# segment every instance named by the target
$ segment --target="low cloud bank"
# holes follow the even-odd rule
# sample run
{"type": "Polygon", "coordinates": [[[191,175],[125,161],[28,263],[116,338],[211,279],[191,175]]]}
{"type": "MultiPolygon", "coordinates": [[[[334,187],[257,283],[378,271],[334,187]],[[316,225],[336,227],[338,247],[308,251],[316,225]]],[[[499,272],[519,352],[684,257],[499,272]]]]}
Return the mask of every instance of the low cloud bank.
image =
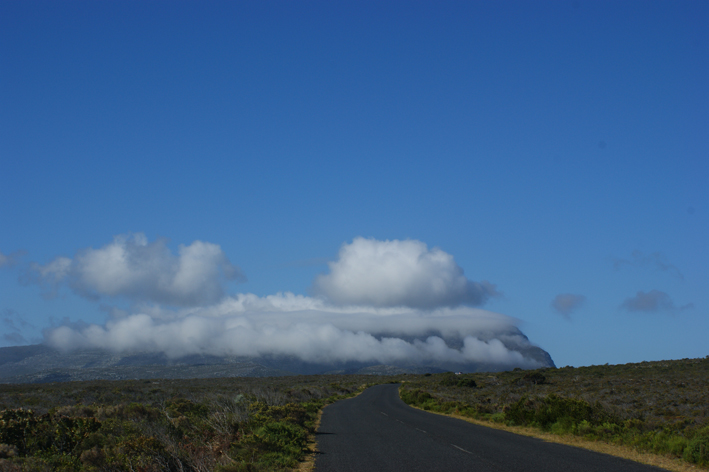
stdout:
{"type": "Polygon", "coordinates": [[[108,322],[105,326],[91,325],[80,328],[63,326],[46,333],[49,345],[62,349],[101,348],[117,351],[162,352],[173,358],[191,354],[226,355],[253,357],[272,356],[293,356],[306,362],[329,364],[341,362],[404,363],[478,363],[535,367],[540,365],[538,360],[526,357],[513,347],[528,348],[533,347],[509,317],[488,311],[464,307],[431,311],[409,310],[381,310],[365,307],[342,309],[322,304],[321,300],[289,294],[280,294],[263,298],[250,294],[241,294],[210,307],[172,312],[155,308],[152,313],[133,314],[108,322]],[[454,348],[446,344],[446,339],[458,341],[454,348]]]}
{"type": "Polygon", "coordinates": [[[286,357],[317,364],[356,362],[375,364],[478,364],[532,368],[544,365],[535,348],[507,316],[472,307],[500,294],[492,283],[469,281],[451,255],[414,240],[382,241],[360,238],[342,246],[337,260],[329,264],[330,272],[315,278],[312,297],[285,293],[261,297],[252,294],[224,295],[223,281],[243,277],[238,268],[230,263],[218,245],[199,241],[180,247],[178,256],[170,254],[163,241],[148,242],[142,235],[116,237],[113,242],[99,249],[85,249],[72,259],[60,258],[34,269],[40,279],[55,284],[67,284],[80,295],[98,297],[124,297],[136,302],[129,311],[112,310],[112,319],[104,325],[62,326],[45,331],[46,343],[61,349],[98,348],[121,352],[161,352],[173,358],[194,354],[254,357],[286,357]]]}

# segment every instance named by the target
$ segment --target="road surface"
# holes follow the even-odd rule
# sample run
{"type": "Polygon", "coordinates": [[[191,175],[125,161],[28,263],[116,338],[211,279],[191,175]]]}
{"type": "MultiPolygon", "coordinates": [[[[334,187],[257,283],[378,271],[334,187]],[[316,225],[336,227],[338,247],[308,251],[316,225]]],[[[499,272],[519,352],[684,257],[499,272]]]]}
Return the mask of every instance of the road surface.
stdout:
{"type": "Polygon", "coordinates": [[[422,411],[407,406],[398,396],[398,385],[388,384],[369,388],[357,397],[337,402],[325,408],[317,435],[319,453],[316,458],[316,472],[408,472],[419,471],[424,472],[447,471],[506,472],[540,471],[545,472],[658,472],[662,469],[586,450],[548,442],[476,425],[467,422],[422,411]]]}

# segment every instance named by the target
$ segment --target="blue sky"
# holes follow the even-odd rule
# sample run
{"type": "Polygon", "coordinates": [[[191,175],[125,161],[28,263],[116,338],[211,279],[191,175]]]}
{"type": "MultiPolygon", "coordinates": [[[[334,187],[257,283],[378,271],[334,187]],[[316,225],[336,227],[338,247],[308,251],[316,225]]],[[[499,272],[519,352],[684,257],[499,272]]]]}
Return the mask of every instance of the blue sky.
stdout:
{"type": "Polygon", "coordinates": [[[107,323],[116,307],[134,313],[170,300],[111,288],[100,289],[75,274],[51,287],[39,270],[62,256],[76,262],[90,249],[106,248],[120,235],[143,234],[148,246],[163,239],[170,255],[198,240],[220,247],[215,268],[236,267],[247,278],[217,276],[222,296],[251,293],[263,298],[283,291],[313,297],[334,295],[316,290],[315,277],[331,272],[341,250],[361,237],[378,242],[416,240],[451,256],[470,282],[490,281],[502,295],[486,299],[456,298],[458,302],[516,318],[520,329],[562,366],[708,356],[709,305],[709,4],[700,1],[448,2],[25,2],[0,3],[0,342],[4,345],[41,341],[47,328],[65,323],[107,323]]]}

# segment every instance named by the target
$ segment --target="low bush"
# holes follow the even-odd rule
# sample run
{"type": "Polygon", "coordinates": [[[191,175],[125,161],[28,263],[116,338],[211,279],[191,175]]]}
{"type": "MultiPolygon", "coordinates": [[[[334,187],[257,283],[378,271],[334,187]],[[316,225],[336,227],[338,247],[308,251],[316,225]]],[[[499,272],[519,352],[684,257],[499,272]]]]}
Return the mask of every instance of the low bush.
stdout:
{"type": "Polygon", "coordinates": [[[579,399],[563,398],[553,393],[545,397],[532,399],[525,397],[506,407],[504,411],[506,419],[513,424],[520,425],[530,425],[549,430],[553,424],[558,423],[563,426],[565,431],[571,430],[573,426],[583,421],[596,425],[611,421],[610,415],[598,404],[592,405],[585,401],[579,399]]]}
{"type": "Polygon", "coordinates": [[[476,382],[471,378],[458,375],[451,373],[446,373],[443,377],[438,383],[443,386],[453,387],[472,388],[476,388],[476,382]]]}
{"type": "Polygon", "coordinates": [[[689,462],[695,463],[701,465],[709,465],[709,425],[697,431],[693,436],[692,439],[688,441],[682,452],[682,457],[689,462]]]}

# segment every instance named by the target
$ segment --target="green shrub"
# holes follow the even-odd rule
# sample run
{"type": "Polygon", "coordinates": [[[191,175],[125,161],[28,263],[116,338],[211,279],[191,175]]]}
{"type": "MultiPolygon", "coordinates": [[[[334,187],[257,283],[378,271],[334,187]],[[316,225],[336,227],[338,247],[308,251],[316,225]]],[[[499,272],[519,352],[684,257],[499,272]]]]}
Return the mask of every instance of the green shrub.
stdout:
{"type": "Polygon", "coordinates": [[[589,434],[593,431],[593,427],[589,422],[588,420],[582,420],[580,423],[576,424],[574,428],[572,430],[573,433],[580,435],[585,435],[589,434]]]}
{"type": "Polygon", "coordinates": [[[261,469],[257,465],[245,462],[240,462],[236,463],[219,465],[213,470],[216,472],[255,472],[261,469]]]}
{"type": "Polygon", "coordinates": [[[302,427],[283,421],[276,421],[268,423],[256,430],[254,436],[265,449],[271,451],[296,451],[298,452],[304,448],[307,442],[307,432],[302,427]]]}
{"type": "Polygon", "coordinates": [[[258,428],[254,433],[251,441],[259,449],[264,451],[260,456],[259,462],[269,466],[286,467],[293,467],[301,456],[306,445],[308,433],[305,429],[298,425],[283,421],[272,421],[258,428]]]}
{"type": "Polygon", "coordinates": [[[534,372],[532,373],[526,374],[521,380],[523,381],[521,382],[529,383],[537,385],[540,384],[544,384],[546,381],[546,377],[542,374],[539,372],[534,372]]]}
{"type": "MultiPolygon", "coordinates": [[[[208,406],[200,403],[196,403],[183,398],[174,398],[166,402],[166,408],[169,414],[176,417],[180,416],[191,417],[198,417],[203,418],[207,416],[209,412],[208,406]]],[[[138,412],[142,413],[144,411],[137,406],[130,405],[138,412]]]]}
{"type": "Polygon", "coordinates": [[[401,399],[406,403],[411,405],[418,406],[423,404],[433,399],[432,395],[427,392],[420,389],[412,390],[402,389],[400,395],[401,399]]]}
{"type": "Polygon", "coordinates": [[[475,380],[471,378],[463,378],[458,381],[456,386],[458,387],[469,388],[474,388],[477,386],[475,380]]]}
{"type": "Polygon", "coordinates": [[[591,405],[586,401],[578,399],[564,398],[551,393],[548,397],[533,399],[523,398],[509,406],[506,411],[506,418],[515,424],[524,425],[535,425],[548,430],[554,423],[561,422],[557,428],[566,431],[571,431],[574,425],[584,421],[594,425],[610,424],[611,417],[603,409],[600,405],[591,405]]]}
{"type": "Polygon", "coordinates": [[[682,457],[689,462],[695,463],[701,465],[709,465],[709,427],[706,427],[696,433],[694,437],[689,441],[683,452],[682,457]]]}
{"type": "Polygon", "coordinates": [[[668,452],[678,457],[682,457],[683,454],[688,444],[686,437],[674,435],[667,439],[666,448],[668,452]]]}
{"type": "Polygon", "coordinates": [[[505,422],[505,413],[501,412],[499,412],[491,415],[489,418],[490,421],[498,423],[502,423],[505,422]]]}
{"type": "Polygon", "coordinates": [[[476,382],[472,378],[464,377],[451,373],[446,373],[443,377],[439,382],[439,385],[449,387],[453,387],[476,388],[476,382]]]}

